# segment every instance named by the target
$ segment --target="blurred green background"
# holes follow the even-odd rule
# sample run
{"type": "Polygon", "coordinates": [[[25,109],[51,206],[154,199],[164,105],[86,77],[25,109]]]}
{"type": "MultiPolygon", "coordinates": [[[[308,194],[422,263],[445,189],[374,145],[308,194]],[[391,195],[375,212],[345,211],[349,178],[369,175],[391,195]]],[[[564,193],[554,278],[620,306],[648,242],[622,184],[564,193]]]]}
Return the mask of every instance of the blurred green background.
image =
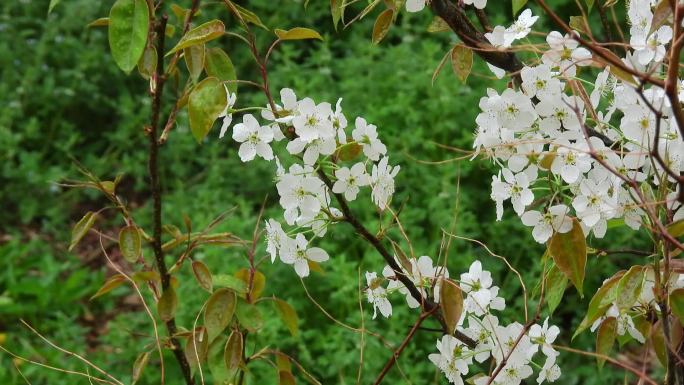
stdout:
{"type": "MultiPolygon", "coordinates": [[[[149,192],[146,186],[147,145],[142,132],[150,111],[147,83],[136,73],[126,76],[116,67],[109,53],[106,28],[85,28],[90,21],[107,15],[113,0],[63,0],[48,17],[48,0],[13,0],[0,2],[0,253],[4,263],[0,275],[0,344],[22,356],[66,369],[85,370],[84,365],[55,351],[19,323],[22,318],[56,343],[86,356],[126,382],[136,356],[149,347],[150,324],[128,287],[118,289],[108,296],[88,301],[112,271],[107,267],[94,237],[88,238],[72,252],[66,252],[72,226],[85,212],[107,204],[97,192],[59,188],[56,182],[79,178],[76,161],[104,180],[124,175],[117,193],[138,211],[140,225],[149,226],[149,192]]],[[[359,115],[377,125],[394,164],[401,165],[395,200],[417,255],[438,256],[442,228],[486,242],[493,252],[506,256],[523,273],[529,289],[537,283],[543,250],[508,209],[503,221],[497,223],[489,189],[493,168],[484,160],[449,162],[437,165],[417,161],[440,161],[460,156],[435,144],[471,149],[478,102],[487,87],[502,89],[506,83],[493,80],[479,59],[466,85],[458,81],[447,64],[431,86],[432,72],[456,39],[451,32],[427,33],[431,13],[401,14],[382,45],[374,46],[370,40],[373,22],[380,9],[345,30],[334,31],[327,1],[311,0],[306,8],[298,1],[256,0],[242,3],[257,13],[269,28],[311,27],[323,33],[325,41],[282,44],[269,62],[272,90],[290,86],[301,96],[334,103],[340,96],[349,122],[359,115]]],[[[238,160],[236,144],[227,137],[219,141],[217,127],[200,146],[192,139],[184,112],[162,151],[165,222],[183,228],[182,214],[188,214],[195,228],[202,228],[223,211],[233,210],[219,228],[249,240],[259,208],[267,196],[266,215],[279,216],[272,164],[257,160],[246,166],[238,160]]],[[[268,278],[265,295],[276,294],[290,302],[299,314],[301,335],[292,338],[273,312],[266,314],[266,328],[249,342],[282,350],[295,357],[323,383],[355,384],[359,360],[360,336],[333,324],[307,299],[291,266],[266,263],[262,269],[268,278]]],[[[341,321],[360,327],[358,276],[367,270],[379,271],[383,265],[379,256],[344,224],[331,228],[322,245],[333,258],[323,265],[325,274],[315,273],[305,281],[313,296],[341,321]]],[[[523,322],[521,290],[514,276],[477,245],[454,239],[448,256],[451,275],[458,275],[476,258],[491,270],[507,302],[506,320],[523,322]]],[[[439,335],[422,331],[399,360],[405,377],[393,369],[385,383],[446,383],[427,359],[439,335]]],[[[560,384],[601,384],[623,382],[624,374],[608,367],[598,372],[593,359],[563,353],[559,360],[563,373],[560,384]]],[[[370,320],[372,312],[362,297],[365,325],[397,346],[416,317],[396,295],[393,318],[370,320]]],[[[194,282],[187,266],[177,275],[180,283],[179,324],[189,328],[206,295],[194,282]]],[[[229,274],[247,266],[244,250],[237,248],[204,248],[195,255],[216,273],[229,274]]],[[[551,321],[562,327],[560,343],[567,344],[589,301],[570,289],[551,321]]],[[[584,292],[592,294],[606,276],[634,262],[621,256],[590,260],[584,292]]],[[[257,79],[247,47],[228,37],[212,42],[230,53],[240,79],[257,79]]],[[[391,355],[375,338],[367,337],[361,382],[371,382],[391,355]]],[[[32,384],[88,384],[87,380],[23,363],[17,365],[32,384]]],[[[24,384],[9,355],[0,354],[0,384],[24,384]]],[[[258,363],[247,378],[249,384],[277,383],[275,370],[258,363]]],[[[490,1],[489,9],[495,23],[510,23],[510,1],[490,1]]],[[[239,107],[265,104],[264,96],[242,86],[238,98],[239,107]]],[[[352,206],[372,229],[377,227],[377,216],[366,207],[367,193],[352,206]]],[[[230,18],[220,4],[205,2],[200,19],[230,18]]],[[[600,244],[636,245],[628,233],[614,232],[600,244]]],[[[573,1],[549,1],[565,17],[578,13],[573,1]]],[[[593,335],[585,333],[572,342],[573,347],[593,351],[593,335]]],[[[158,362],[154,354],[142,383],[156,383],[158,362]]],[[[167,356],[168,384],[182,383],[171,356],[167,356]]],[[[120,222],[111,215],[97,227],[114,235],[120,222]]],[[[264,46],[273,36],[260,30],[258,40],[264,46]]],[[[536,29],[548,28],[541,19],[536,29]]]]}

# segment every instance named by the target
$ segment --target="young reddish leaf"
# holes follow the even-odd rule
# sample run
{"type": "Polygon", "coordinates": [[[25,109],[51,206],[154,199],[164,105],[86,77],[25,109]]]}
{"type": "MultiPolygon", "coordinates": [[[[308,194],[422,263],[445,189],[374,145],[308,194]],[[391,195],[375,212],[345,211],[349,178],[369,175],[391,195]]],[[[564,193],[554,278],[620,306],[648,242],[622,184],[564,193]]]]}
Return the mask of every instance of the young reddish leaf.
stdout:
{"type": "Polygon", "coordinates": [[[192,29],[185,34],[176,45],[176,46],[169,51],[166,56],[170,55],[178,51],[194,45],[202,44],[222,36],[225,30],[225,27],[222,21],[215,19],[198,26],[192,29]]]}
{"type": "Polygon", "coordinates": [[[455,330],[463,310],[463,297],[461,289],[456,283],[448,279],[443,279],[440,286],[440,305],[444,319],[448,329],[449,333],[453,333],[455,330]]]}
{"type": "Polygon", "coordinates": [[[656,6],[653,13],[653,17],[651,21],[651,27],[648,35],[650,35],[657,30],[668,21],[669,18],[672,14],[672,8],[668,0],[660,0],[656,6]]]}
{"type": "Polygon", "coordinates": [[[618,283],[617,289],[616,304],[619,310],[627,310],[632,307],[639,297],[643,285],[645,267],[641,266],[632,266],[626,274],[622,277],[618,283]]]}
{"type": "Polygon", "coordinates": [[[110,49],[115,62],[124,72],[129,73],[136,65],[146,46],[149,23],[149,11],[148,6],[145,0],[117,0],[112,7],[110,11],[109,18],[108,36],[110,49]]]}
{"type": "Polygon", "coordinates": [[[312,29],[299,27],[296,27],[289,30],[275,29],[274,32],[280,40],[296,40],[317,39],[323,41],[322,37],[319,33],[312,29]]]}
{"type": "Polygon", "coordinates": [[[130,263],[135,263],[141,255],[142,239],[139,230],[136,226],[130,225],[132,226],[127,226],[121,229],[119,235],[119,246],[122,256],[130,263]]]}
{"type": "Polygon", "coordinates": [[[362,151],[362,146],[355,142],[351,142],[343,145],[337,150],[336,155],[337,158],[343,161],[350,161],[354,159],[360,155],[362,151]]]}
{"type": "Polygon", "coordinates": [[[291,372],[291,365],[290,358],[286,355],[280,352],[276,352],[275,357],[276,355],[276,365],[279,371],[282,371],[291,372]]]}
{"type": "Polygon", "coordinates": [[[133,367],[132,376],[132,380],[131,384],[134,385],[139,379],[143,371],[146,366],[150,356],[150,352],[146,351],[138,355],[134,363],[133,367]]]}
{"type": "Polygon", "coordinates": [[[192,368],[197,367],[199,363],[203,363],[206,361],[209,348],[209,340],[207,331],[205,327],[199,327],[186,338],[185,351],[185,355],[188,362],[192,368]]]}
{"type": "Polygon", "coordinates": [[[549,243],[548,250],[556,265],[568,278],[576,288],[581,296],[583,296],[583,290],[582,290],[585,273],[585,269],[587,258],[587,253],[586,240],[580,224],[577,219],[573,219],[573,226],[572,230],[566,233],[554,233],[549,243]]]}
{"type": "Polygon", "coordinates": [[[684,288],[680,288],[673,290],[670,294],[669,298],[670,306],[672,313],[678,318],[681,323],[684,323],[684,288]]]}
{"type": "Polygon", "coordinates": [[[452,48],[451,53],[451,62],[453,71],[462,82],[465,82],[471,71],[473,63],[473,54],[472,50],[464,45],[460,44],[452,48]]]}
{"type": "Polygon", "coordinates": [[[243,338],[242,334],[238,331],[233,330],[226,343],[224,351],[224,360],[227,367],[230,370],[236,369],[240,367],[242,363],[243,347],[243,338]]]}
{"type": "Polygon", "coordinates": [[[387,34],[389,32],[389,28],[391,27],[394,16],[394,9],[387,9],[379,14],[374,24],[372,35],[372,42],[375,44],[379,44],[387,34]]]}
{"type": "Polygon", "coordinates": [[[213,291],[213,287],[212,276],[207,266],[201,261],[195,260],[191,265],[193,273],[198,283],[202,288],[210,293],[213,291]]]}
{"type": "Polygon", "coordinates": [[[98,290],[89,300],[92,300],[101,296],[107,293],[120,286],[126,282],[126,278],[120,274],[116,274],[109,278],[98,290]]]}
{"type": "Polygon", "coordinates": [[[255,25],[266,30],[269,30],[262,22],[258,16],[253,12],[229,0],[226,0],[228,7],[239,20],[243,23],[250,23],[255,25]]]}
{"type": "Polygon", "coordinates": [[[220,48],[214,47],[206,50],[205,67],[206,72],[209,77],[214,77],[222,81],[231,93],[237,92],[237,82],[234,81],[238,78],[233,64],[228,54],[220,48]]]}
{"type": "Polygon", "coordinates": [[[569,280],[558,268],[555,263],[547,273],[545,287],[545,297],[549,311],[552,314],[560,303],[562,299],[569,280]]]}
{"type": "MultiPolygon", "coordinates": [[[[265,276],[259,271],[255,269],[252,281],[252,286],[251,290],[249,294],[250,300],[252,302],[259,298],[265,286],[265,276]]],[[[241,269],[235,273],[235,277],[236,277],[245,283],[245,287],[248,288],[249,287],[250,273],[248,269],[241,269]]]]}
{"type": "Polygon", "coordinates": [[[192,91],[189,97],[188,106],[190,127],[193,135],[198,142],[202,141],[208,133],[214,122],[224,109],[227,103],[227,96],[224,88],[220,81],[214,77],[208,77],[200,82],[192,91]]]}
{"type": "Polygon", "coordinates": [[[204,314],[204,324],[207,329],[210,342],[223,331],[229,324],[236,310],[237,300],[235,292],[228,289],[220,289],[214,292],[207,302],[204,314]]]}
{"type": "Polygon", "coordinates": [[[158,313],[161,319],[166,322],[174,318],[176,312],[178,301],[175,290],[170,285],[163,293],[159,300],[157,304],[158,313]]]}
{"type": "Polygon", "coordinates": [[[72,230],[71,241],[69,246],[68,251],[72,251],[73,249],[87,233],[93,225],[97,218],[97,214],[89,211],[78,221],[72,230]]]}
{"type": "MultiPolygon", "coordinates": [[[[608,317],[600,325],[597,333],[596,344],[596,353],[603,356],[607,356],[610,352],[615,340],[617,333],[617,320],[613,317],[608,317]]],[[[602,368],[605,362],[605,358],[597,356],[597,364],[599,368],[602,368]]]]}
{"type": "Polygon", "coordinates": [[[262,328],[264,322],[261,313],[258,308],[254,305],[246,302],[242,298],[238,299],[238,304],[235,311],[236,316],[241,326],[251,332],[255,332],[262,328]]]}
{"type": "Polygon", "coordinates": [[[295,380],[293,376],[290,372],[284,371],[279,371],[279,385],[294,385],[296,384],[295,380]]]}
{"type": "Polygon", "coordinates": [[[274,297],[274,301],[279,314],[281,318],[289,330],[292,336],[297,336],[298,332],[298,317],[296,312],[292,306],[283,300],[274,297]]]}
{"type": "Polygon", "coordinates": [[[585,316],[572,338],[574,339],[577,335],[590,326],[601,316],[602,316],[615,300],[617,295],[617,286],[619,281],[626,271],[623,270],[618,272],[612,277],[605,281],[600,289],[596,293],[591,300],[585,316]]]}
{"type": "Polygon", "coordinates": [[[183,49],[183,54],[185,62],[189,72],[190,77],[194,84],[198,79],[201,74],[204,67],[205,57],[205,44],[196,44],[183,49]]]}

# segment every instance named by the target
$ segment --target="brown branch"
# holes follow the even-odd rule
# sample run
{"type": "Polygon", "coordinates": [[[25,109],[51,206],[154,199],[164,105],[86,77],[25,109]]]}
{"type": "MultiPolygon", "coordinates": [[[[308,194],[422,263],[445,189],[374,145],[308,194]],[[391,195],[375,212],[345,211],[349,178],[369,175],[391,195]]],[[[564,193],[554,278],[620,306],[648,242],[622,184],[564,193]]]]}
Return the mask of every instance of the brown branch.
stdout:
{"type": "MultiPolygon", "coordinates": [[[[168,16],[164,14],[156,24],[157,50],[157,66],[154,75],[154,85],[151,91],[152,103],[151,117],[148,135],[149,143],[149,160],[148,165],[153,201],[153,250],[162,285],[162,294],[170,288],[170,275],[167,269],[162,248],[162,196],[159,175],[159,144],[157,140],[157,135],[161,110],[161,98],[163,93],[165,80],[164,67],[164,48],[165,32],[168,16]]],[[[177,329],[174,317],[166,322],[166,326],[174,355],[179,364],[187,385],[194,385],[191,369],[179,342],[174,336],[177,329]]]]}

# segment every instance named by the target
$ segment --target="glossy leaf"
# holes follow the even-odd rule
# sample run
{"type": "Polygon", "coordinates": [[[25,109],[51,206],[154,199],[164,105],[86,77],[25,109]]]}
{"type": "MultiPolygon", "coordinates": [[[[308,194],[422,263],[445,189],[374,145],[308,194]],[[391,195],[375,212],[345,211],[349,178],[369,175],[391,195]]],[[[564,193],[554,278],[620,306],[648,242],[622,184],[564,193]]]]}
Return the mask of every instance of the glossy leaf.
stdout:
{"type": "Polygon", "coordinates": [[[97,298],[109,292],[122,285],[126,282],[126,278],[120,274],[116,274],[109,278],[105,282],[91,298],[90,296],[90,300],[97,298]]]}
{"type": "Polygon", "coordinates": [[[679,288],[672,291],[669,296],[670,306],[672,313],[678,318],[680,322],[684,324],[684,288],[679,288]]]}
{"type": "Polygon", "coordinates": [[[236,316],[241,326],[251,332],[256,332],[262,328],[264,323],[262,315],[258,308],[253,304],[248,303],[240,298],[238,304],[235,311],[236,316]]]}
{"type": "Polygon", "coordinates": [[[280,40],[298,40],[317,39],[322,41],[323,39],[319,33],[312,29],[300,27],[296,27],[289,30],[275,29],[274,32],[280,40]]]}
{"type": "Polygon", "coordinates": [[[278,312],[282,320],[287,327],[290,332],[291,336],[297,336],[298,332],[298,317],[296,312],[294,308],[289,304],[285,301],[277,298],[273,298],[278,312]]]}
{"type": "MultiPolygon", "coordinates": [[[[263,290],[265,286],[265,275],[256,269],[252,278],[252,285],[250,293],[249,292],[250,301],[253,302],[260,297],[263,290]]],[[[245,288],[249,288],[250,280],[250,273],[248,269],[241,269],[235,273],[235,277],[239,279],[245,283],[245,288]]]]}
{"type": "Polygon", "coordinates": [[[109,20],[108,36],[110,49],[115,62],[124,72],[129,73],[137,64],[146,46],[149,24],[149,11],[148,6],[145,0],[117,0],[110,11],[109,20]]]}
{"type": "Polygon", "coordinates": [[[463,310],[463,296],[460,287],[454,282],[448,279],[443,279],[440,288],[440,305],[445,322],[449,333],[453,333],[455,330],[463,310]]]}
{"type": "MultiPolygon", "coordinates": [[[[596,353],[603,356],[608,356],[617,336],[617,322],[615,317],[607,317],[601,324],[597,332],[596,343],[596,353]]],[[[605,358],[599,357],[597,355],[597,363],[599,368],[602,368],[605,362],[605,358]]]]}
{"type": "Polygon", "coordinates": [[[150,352],[146,351],[138,355],[135,361],[133,366],[132,377],[132,385],[136,384],[145,368],[149,360],[150,352]]]}
{"type": "Polygon", "coordinates": [[[230,370],[236,369],[240,367],[242,363],[243,347],[243,338],[242,334],[238,331],[233,330],[231,333],[226,343],[224,351],[224,360],[227,368],[230,370]]]}
{"type": "Polygon", "coordinates": [[[194,276],[198,283],[202,288],[210,293],[214,292],[213,291],[213,287],[212,276],[207,266],[201,261],[195,260],[191,265],[194,276]]]}
{"type": "Polygon", "coordinates": [[[202,141],[208,133],[214,122],[224,109],[227,103],[226,94],[224,87],[218,79],[214,77],[210,77],[203,80],[194,88],[190,94],[188,104],[190,127],[193,135],[198,142],[202,141]]]}
{"type": "Polygon", "coordinates": [[[87,212],[76,224],[72,230],[71,237],[71,241],[69,246],[68,251],[72,251],[73,249],[87,233],[93,225],[97,218],[97,214],[92,212],[87,212]]]}
{"type": "Polygon", "coordinates": [[[209,348],[209,339],[207,329],[204,327],[199,327],[187,337],[185,347],[185,355],[188,362],[192,368],[199,367],[197,365],[206,361],[209,348]]]}
{"type": "Polygon", "coordinates": [[[545,292],[544,298],[545,297],[549,311],[552,314],[560,303],[562,299],[569,280],[558,268],[555,263],[546,275],[545,292]]]}
{"type": "Polygon", "coordinates": [[[548,250],[556,265],[575,286],[581,296],[583,296],[583,283],[585,275],[585,270],[587,258],[587,251],[586,240],[580,224],[577,219],[573,219],[573,226],[572,230],[566,233],[554,233],[549,243],[548,250]]]}
{"type": "Polygon", "coordinates": [[[195,45],[202,44],[222,36],[225,31],[225,27],[222,21],[214,19],[198,26],[188,31],[170,51],[165,55],[167,56],[176,52],[195,45]]]}
{"type": "Polygon", "coordinates": [[[121,229],[119,233],[119,246],[122,256],[130,263],[135,263],[141,255],[142,242],[141,235],[137,226],[127,226],[121,229]]]}
{"type": "Polygon", "coordinates": [[[196,83],[200,76],[202,72],[204,67],[205,57],[205,44],[196,44],[198,45],[193,45],[184,49],[184,58],[186,65],[188,69],[189,75],[193,82],[196,83]]]}
{"type": "Polygon", "coordinates": [[[382,41],[389,31],[393,21],[394,15],[394,9],[387,9],[379,14],[374,24],[372,35],[372,41],[374,44],[378,44],[382,41]]]}
{"type": "Polygon", "coordinates": [[[515,15],[527,4],[528,0],[512,0],[512,9],[513,15],[515,15]]]}
{"type": "Polygon", "coordinates": [[[590,326],[600,317],[602,316],[615,300],[617,296],[617,286],[619,281],[626,272],[627,271],[620,271],[612,277],[605,281],[601,287],[592,298],[590,302],[585,316],[578,328],[574,333],[573,338],[590,326]]]}
{"type": "Polygon", "coordinates": [[[617,308],[622,311],[627,310],[636,302],[640,295],[642,290],[645,270],[643,266],[632,266],[626,274],[622,277],[618,283],[616,301],[617,308]]]}
{"type": "Polygon", "coordinates": [[[473,63],[473,54],[472,50],[464,45],[460,44],[451,49],[451,60],[452,68],[457,77],[463,82],[465,82],[471,71],[473,63]]]}
{"type": "Polygon", "coordinates": [[[215,47],[206,50],[205,69],[208,77],[214,77],[223,82],[230,92],[233,93],[237,92],[237,84],[235,81],[237,78],[236,72],[233,64],[228,54],[220,48],[215,47]]]}
{"type": "Polygon", "coordinates": [[[204,324],[207,329],[210,342],[223,331],[230,323],[236,310],[237,300],[236,294],[231,290],[223,288],[215,291],[207,302],[204,314],[204,324]]]}
{"type": "Polygon", "coordinates": [[[169,286],[163,293],[159,300],[157,304],[157,310],[160,317],[165,322],[170,320],[174,318],[177,309],[178,301],[176,293],[172,286],[169,286]]]}
{"type": "Polygon", "coordinates": [[[223,274],[216,274],[212,276],[212,280],[213,286],[220,287],[228,288],[234,291],[239,294],[243,294],[247,293],[247,285],[241,279],[231,275],[223,274]]]}

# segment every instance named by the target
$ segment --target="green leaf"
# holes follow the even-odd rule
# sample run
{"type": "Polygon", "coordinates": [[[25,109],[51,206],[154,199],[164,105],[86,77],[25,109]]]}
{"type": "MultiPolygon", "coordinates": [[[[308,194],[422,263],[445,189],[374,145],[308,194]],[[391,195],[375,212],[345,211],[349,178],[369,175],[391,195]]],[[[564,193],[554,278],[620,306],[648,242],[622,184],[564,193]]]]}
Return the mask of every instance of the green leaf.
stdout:
{"type": "Polygon", "coordinates": [[[185,347],[185,355],[188,362],[193,369],[199,366],[197,365],[206,361],[209,348],[209,339],[206,327],[199,327],[191,333],[191,335],[187,337],[185,347]]]}
{"type": "Polygon", "coordinates": [[[99,18],[87,24],[87,27],[91,28],[92,27],[105,27],[109,25],[109,18],[107,17],[101,17],[103,18],[99,18]]]}
{"type": "Polygon", "coordinates": [[[668,233],[674,237],[679,237],[683,235],[684,235],[684,219],[682,219],[668,225],[667,227],[668,233]]]}
{"type": "Polygon", "coordinates": [[[174,318],[176,312],[178,301],[175,290],[170,285],[163,293],[159,300],[157,304],[157,310],[160,317],[165,322],[170,320],[174,318]]]}
{"type": "Polygon", "coordinates": [[[528,0],[513,0],[512,3],[512,11],[514,16],[527,4],[528,0]]]}
{"type": "Polygon", "coordinates": [[[344,6],[344,0],[330,0],[331,15],[333,20],[333,24],[336,31],[339,23],[343,16],[345,7],[344,6]]]}
{"type": "Polygon", "coordinates": [[[569,26],[574,30],[581,33],[587,34],[587,30],[585,20],[583,16],[570,16],[569,21],[569,26]]]}
{"type": "MultiPolygon", "coordinates": [[[[616,339],[617,331],[617,322],[615,317],[608,317],[600,325],[597,333],[596,342],[596,353],[603,356],[608,356],[616,339]]],[[[598,368],[602,368],[605,362],[605,358],[596,356],[598,368]]]]}
{"type": "Polygon", "coordinates": [[[562,299],[569,280],[558,268],[555,264],[549,270],[546,278],[545,297],[549,311],[552,314],[560,303],[562,299]]]}
{"type": "Polygon", "coordinates": [[[167,56],[172,54],[178,51],[195,45],[202,44],[222,36],[224,33],[225,27],[222,21],[215,19],[189,30],[179,41],[166,55],[167,56]]]}
{"type": "Polygon", "coordinates": [[[625,311],[632,307],[639,297],[643,286],[645,268],[642,266],[632,266],[626,274],[619,280],[617,288],[616,305],[620,311],[625,311]]]}
{"type": "Polygon", "coordinates": [[[237,303],[235,291],[223,288],[214,292],[208,300],[207,303],[204,314],[204,324],[207,329],[210,342],[223,331],[229,324],[235,312],[237,303]]]}
{"type": "Polygon", "coordinates": [[[431,22],[427,29],[427,32],[434,33],[438,32],[442,32],[450,30],[450,28],[448,24],[441,18],[437,16],[435,16],[431,22]]]}
{"type": "Polygon", "coordinates": [[[107,293],[120,286],[126,282],[126,278],[120,274],[116,274],[109,278],[98,290],[89,300],[92,300],[101,296],[107,293]]]}
{"type": "Polygon", "coordinates": [[[589,12],[592,8],[595,2],[595,0],[585,0],[586,5],[587,5],[588,10],[589,12]]]}
{"type": "Polygon", "coordinates": [[[117,0],[110,11],[108,33],[110,49],[115,62],[124,72],[129,73],[137,64],[145,48],[147,40],[149,24],[149,10],[145,0],[117,0]]]}
{"type": "Polygon", "coordinates": [[[141,375],[149,360],[150,354],[151,352],[147,351],[140,354],[136,359],[133,366],[132,377],[132,385],[134,385],[139,380],[141,375]]]}
{"type": "Polygon", "coordinates": [[[198,283],[202,288],[210,293],[213,293],[213,288],[212,275],[207,266],[201,261],[195,260],[191,265],[194,276],[198,283]]]}
{"type": "Polygon", "coordinates": [[[268,29],[261,21],[259,17],[253,12],[229,0],[227,0],[228,7],[234,14],[243,24],[250,23],[255,25],[268,31],[268,29]]]}
{"type": "MultiPolygon", "coordinates": [[[[259,298],[265,286],[265,276],[259,271],[255,269],[252,281],[252,286],[249,297],[251,302],[254,302],[258,298],[259,298]]],[[[250,273],[248,269],[241,269],[235,273],[235,277],[241,280],[245,285],[246,290],[249,287],[250,273]]]]}
{"type": "Polygon", "coordinates": [[[214,77],[222,81],[231,93],[237,92],[237,82],[234,82],[237,78],[234,66],[228,54],[220,48],[215,47],[206,50],[205,67],[206,72],[209,77],[214,77]]]}
{"type": "Polygon", "coordinates": [[[227,384],[233,384],[235,380],[235,376],[237,375],[237,370],[229,370],[226,366],[224,356],[225,345],[227,340],[227,336],[220,336],[213,341],[210,345],[208,355],[208,366],[213,378],[212,384],[222,385],[227,384]]]}
{"type": "Polygon", "coordinates": [[[463,296],[460,287],[454,282],[448,279],[443,279],[440,288],[440,305],[447,329],[450,334],[454,332],[459,321],[463,310],[463,296]]]}
{"type": "Polygon", "coordinates": [[[189,96],[188,106],[190,126],[193,135],[199,143],[206,137],[214,122],[224,109],[227,103],[225,89],[219,80],[214,77],[210,77],[201,81],[192,91],[189,96]]]}
{"type": "Polygon", "coordinates": [[[378,44],[382,41],[389,31],[390,26],[391,27],[394,16],[394,9],[387,9],[379,14],[374,24],[372,35],[372,41],[374,44],[378,44]]]}
{"type": "Polygon", "coordinates": [[[574,339],[577,335],[590,326],[601,316],[602,316],[616,299],[617,295],[617,287],[620,280],[626,272],[624,270],[617,273],[612,277],[605,281],[602,286],[591,299],[585,316],[572,338],[574,339]]]}
{"type": "Polygon", "coordinates": [[[61,0],[50,0],[50,2],[48,8],[48,15],[53,11],[54,7],[58,5],[59,4],[61,0]]]}
{"type": "Polygon", "coordinates": [[[298,332],[298,317],[296,312],[292,306],[285,301],[274,297],[274,301],[278,312],[285,325],[286,325],[292,336],[297,336],[298,332]]]}
{"type": "Polygon", "coordinates": [[[97,214],[89,211],[78,221],[72,230],[71,241],[69,246],[68,251],[72,251],[73,249],[87,233],[93,225],[97,218],[97,214]]]}
{"type": "Polygon", "coordinates": [[[138,71],[144,79],[150,79],[156,70],[157,64],[157,52],[155,46],[148,45],[145,49],[137,65],[138,71]]]}
{"type": "Polygon", "coordinates": [[[291,372],[292,368],[290,360],[290,358],[286,355],[281,352],[277,352],[275,353],[276,359],[276,365],[279,371],[284,371],[291,372]]]}
{"type": "Polygon", "coordinates": [[[465,82],[471,71],[473,63],[473,54],[472,50],[464,45],[460,44],[451,49],[451,60],[452,68],[457,77],[463,82],[465,82]]]}
{"type": "Polygon", "coordinates": [[[585,269],[587,258],[587,251],[586,240],[580,224],[574,217],[572,230],[566,233],[554,233],[549,243],[548,250],[555,263],[558,267],[574,285],[582,297],[583,293],[582,287],[585,275],[585,269]]]}
{"type": "Polygon", "coordinates": [[[223,274],[216,274],[212,276],[212,280],[213,286],[227,288],[231,289],[239,294],[243,294],[247,293],[247,285],[241,279],[231,275],[223,274]]]}
{"type": "Polygon", "coordinates": [[[672,291],[669,296],[670,306],[672,313],[679,319],[680,323],[684,324],[684,288],[679,288],[672,291]]]}
{"type": "Polygon", "coordinates": [[[205,57],[205,44],[197,44],[184,49],[184,59],[189,72],[189,75],[193,82],[196,83],[200,76],[204,67],[205,57]]]}
{"type": "Polygon", "coordinates": [[[262,328],[264,322],[261,313],[257,307],[253,304],[251,304],[240,298],[238,301],[238,305],[236,308],[235,313],[240,324],[244,328],[251,332],[255,332],[262,328]]]}
{"type": "Polygon", "coordinates": [[[224,360],[227,368],[230,370],[236,369],[240,367],[242,363],[243,347],[243,338],[242,334],[238,331],[233,330],[231,333],[226,343],[224,351],[224,360]]]}
{"type": "Polygon", "coordinates": [[[295,385],[296,383],[292,373],[285,371],[279,371],[279,380],[278,384],[281,385],[295,385]]]}
{"type": "Polygon", "coordinates": [[[130,263],[135,263],[141,255],[142,240],[139,229],[133,225],[122,228],[119,234],[119,246],[122,256],[130,263]]]}
{"type": "Polygon", "coordinates": [[[314,30],[307,28],[300,27],[296,27],[289,30],[275,29],[274,31],[277,37],[281,40],[296,40],[317,39],[322,41],[323,39],[319,33],[314,30]]]}

